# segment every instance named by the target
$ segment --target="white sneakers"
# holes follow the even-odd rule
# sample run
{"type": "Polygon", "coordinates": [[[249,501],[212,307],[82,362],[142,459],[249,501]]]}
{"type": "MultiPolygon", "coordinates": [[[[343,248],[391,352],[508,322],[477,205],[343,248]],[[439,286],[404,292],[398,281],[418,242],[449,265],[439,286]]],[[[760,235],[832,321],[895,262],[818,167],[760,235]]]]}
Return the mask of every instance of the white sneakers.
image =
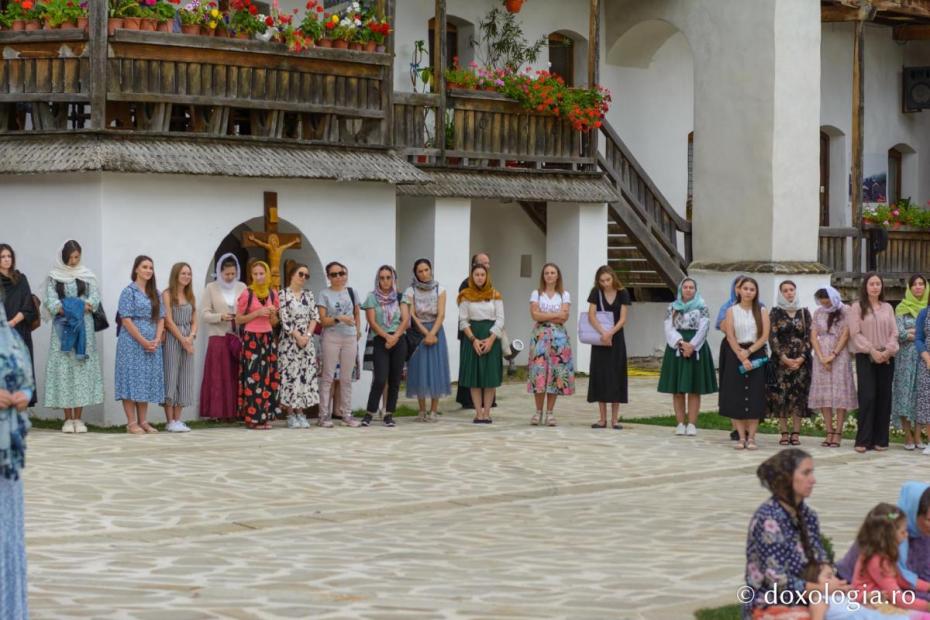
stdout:
{"type": "Polygon", "coordinates": [[[66,419],[63,424],[62,429],[61,428],[62,433],[75,433],[74,420],[66,419]]]}
{"type": "Polygon", "coordinates": [[[178,420],[170,422],[166,425],[165,431],[170,432],[177,433],[190,432],[191,429],[182,421],[178,420]]]}
{"type": "Polygon", "coordinates": [[[930,456],[930,445],[928,445],[922,452],[923,456],[924,455],[930,456]]]}
{"type": "Polygon", "coordinates": [[[292,414],[287,416],[287,428],[292,429],[310,429],[310,424],[305,415],[301,413],[299,414],[292,414]]]}
{"type": "Polygon", "coordinates": [[[676,428],[675,435],[678,436],[684,436],[686,433],[686,428],[685,424],[681,423],[679,423],[676,428]]]}
{"type": "Polygon", "coordinates": [[[689,423],[687,426],[683,423],[679,423],[676,428],[675,435],[678,436],[697,436],[697,429],[695,425],[689,423]]]}
{"type": "Polygon", "coordinates": [[[61,429],[63,433],[87,433],[88,429],[83,421],[76,419],[68,419],[65,420],[61,429]]]}

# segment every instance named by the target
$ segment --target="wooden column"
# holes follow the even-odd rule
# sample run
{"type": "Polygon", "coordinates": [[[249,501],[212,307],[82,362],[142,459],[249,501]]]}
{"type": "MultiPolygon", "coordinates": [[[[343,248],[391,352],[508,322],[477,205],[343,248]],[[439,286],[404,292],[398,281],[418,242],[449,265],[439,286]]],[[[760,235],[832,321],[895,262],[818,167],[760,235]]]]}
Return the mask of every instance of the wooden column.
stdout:
{"type": "Polygon", "coordinates": [[[861,271],[862,206],[864,105],[864,35],[865,21],[870,17],[871,7],[868,0],[861,0],[859,19],[855,22],[853,48],[852,99],[851,150],[852,161],[851,170],[851,210],[852,226],[857,232],[853,240],[853,255],[852,272],[861,271]]]}
{"type": "MultiPolygon", "coordinates": [[[[394,146],[393,123],[394,63],[395,59],[396,37],[393,31],[386,40],[386,51],[390,56],[392,62],[383,69],[382,100],[384,115],[382,138],[382,145],[394,146]]],[[[395,0],[378,0],[377,9],[379,17],[386,19],[392,28],[395,28],[395,0]]]]}
{"type": "Polygon", "coordinates": [[[433,43],[434,54],[433,81],[435,92],[439,95],[437,108],[435,114],[435,145],[440,151],[439,162],[445,163],[446,140],[445,136],[446,114],[446,84],[444,75],[447,64],[446,52],[447,40],[447,25],[446,0],[435,0],[434,38],[433,43]]]}
{"type": "MultiPolygon", "coordinates": [[[[600,30],[600,0],[590,0],[588,54],[588,88],[594,88],[599,82],[600,30]]],[[[590,130],[587,135],[586,156],[596,158],[598,150],[598,142],[599,132],[595,130],[590,130]]]]}
{"type": "Polygon", "coordinates": [[[89,9],[89,41],[90,75],[89,91],[91,111],[90,124],[90,129],[103,129],[106,125],[107,56],[108,52],[107,32],[108,0],[90,0],[89,9]]]}

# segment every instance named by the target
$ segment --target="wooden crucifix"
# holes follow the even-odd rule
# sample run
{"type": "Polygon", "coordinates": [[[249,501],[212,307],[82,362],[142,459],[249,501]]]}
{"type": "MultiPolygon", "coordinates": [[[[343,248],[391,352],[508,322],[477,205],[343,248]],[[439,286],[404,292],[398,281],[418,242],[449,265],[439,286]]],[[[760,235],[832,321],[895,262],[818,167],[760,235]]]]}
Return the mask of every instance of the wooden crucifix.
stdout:
{"type": "Polygon", "coordinates": [[[277,196],[276,192],[264,192],[264,232],[244,233],[242,242],[244,247],[262,247],[266,252],[269,266],[271,270],[270,283],[273,289],[277,290],[281,288],[281,258],[284,251],[290,248],[301,248],[300,234],[286,234],[278,232],[278,223],[277,196]]]}

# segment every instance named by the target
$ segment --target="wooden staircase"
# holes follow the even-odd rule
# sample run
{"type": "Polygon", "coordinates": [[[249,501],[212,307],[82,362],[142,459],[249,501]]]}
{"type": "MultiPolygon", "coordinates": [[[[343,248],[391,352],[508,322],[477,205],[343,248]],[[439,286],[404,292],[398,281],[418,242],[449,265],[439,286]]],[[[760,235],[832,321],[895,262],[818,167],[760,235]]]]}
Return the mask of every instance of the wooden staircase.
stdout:
{"type": "Polygon", "coordinates": [[[685,277],[687,268],[692,259],[691,240],[691,223],[680,216],[663,195],[611,126],[604,120],[600,130],[605,140],[602,154],[597,155],[599,165],[623,199],[609,205],[608,244],[608,262],[618,273],[624,285],[634,289],[634,296],[640,300],[667,298],[670,291],[676,291],[679,282],[685,277]]]}

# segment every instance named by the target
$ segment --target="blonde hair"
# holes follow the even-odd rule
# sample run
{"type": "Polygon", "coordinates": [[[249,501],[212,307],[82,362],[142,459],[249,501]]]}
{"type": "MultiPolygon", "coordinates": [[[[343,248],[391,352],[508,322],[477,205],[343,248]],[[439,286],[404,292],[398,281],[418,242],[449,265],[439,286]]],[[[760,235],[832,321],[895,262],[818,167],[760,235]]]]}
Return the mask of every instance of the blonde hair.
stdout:
{"type": "Polygon", "coordinates": [[[170,310],[175,304],[179,292],[183,292],[186,299],[191,306],[192,311],[196,311],[196,307],[195,296],[193,290],[193,280],[183,287],[180,285],[179,278],[181,272],[185,267],[192,272],[190,265],[184,262],[180,262],[173,265],[170,272],[168,288],[169,295],[168,304],[170,310]]]}

